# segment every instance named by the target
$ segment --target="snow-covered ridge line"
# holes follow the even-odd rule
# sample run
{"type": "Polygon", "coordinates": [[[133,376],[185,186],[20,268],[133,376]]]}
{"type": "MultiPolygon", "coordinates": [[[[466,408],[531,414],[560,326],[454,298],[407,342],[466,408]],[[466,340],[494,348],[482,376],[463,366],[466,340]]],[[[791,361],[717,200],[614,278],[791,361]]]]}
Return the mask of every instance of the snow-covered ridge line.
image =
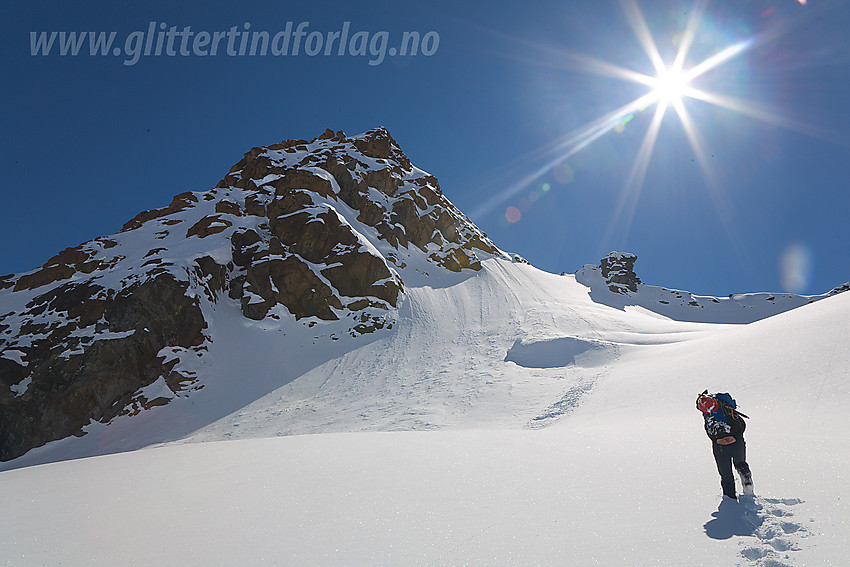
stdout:
{"type": "Polygon", "coordinates": [[[686,291],[645,284],[636,275],[634,269],[637,256],[629,253],[611,252],[597,265],[588,264],[575,273],[576,280],[590,288],[590,296],[594,301],[620,309],[630,306],[640,307],[675,320],[715,323],[750,323],[788,311],[849,290],[850,285],[839,286],[824,294],[810,295],[801,295],[789,293],[756,293],[734,294],[724,297],[702,296],[686,291]]]}

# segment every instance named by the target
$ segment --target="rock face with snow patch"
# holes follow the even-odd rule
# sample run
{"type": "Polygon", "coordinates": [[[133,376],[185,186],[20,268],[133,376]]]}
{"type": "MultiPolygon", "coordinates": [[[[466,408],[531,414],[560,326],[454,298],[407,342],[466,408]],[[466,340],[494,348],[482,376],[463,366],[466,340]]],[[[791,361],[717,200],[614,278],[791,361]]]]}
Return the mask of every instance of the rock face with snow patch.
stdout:
{"type": "Polygon", "coordinates": [[[629,253],[611,252],[601,260],[600,267],[602,271],[602,275],[608,285],[609,290],[616,293],[636,292],[638,286],[641,282],[634,272],[634,265],[637,259],[636,255],[629,253]]]}
{"type": "Polygon", "coordinates": [[[121,290],[109,289],[92,282],[63,281],[57,286],[32,298],[21,313],[8,314],[2,319],[10,323],[0,342],[4,353],[0,361],[0,442],[0,460],[7,460],[51,439],[79,433],[90,420],[107,422],[117,416],[168,402],[166,398],[149,399],[138,391],[162,375],[174,393],[191,388],[195,378],[172,370],[176,360],[167,361],[159,354],[166,348],[188,349],[202,345],[204,320],[197,301],[186,295],[187,284],[166,273],[154,274],[147,272],[127,283],[121,290]],[[16,336],[10,336],[13,324],[16,336]]]}
{"type": "Polygon", "coordinates": [[[0,460],[10,460],[45,442],[83,433],[87,424],[138,412],[203,389],[203,379],[180,363],[184,358],[205,356],[209,310],[226,301],[237,307],[246,320],[273,322],[292,318],[309,327],[333,322],[354,338],[393,326],[403,293],[405,272],[480,270],[479,254],[502,255],[489,239],[443,196],[436,178],[413,166],[386,129],[378,128],[352,138],[330,130],[312,141],[292,140],[250,150],[211,191],[178,194],[166,208],[143,212],[126,223],[120,233],[63,251],[34,272],[0,277],[0,460]],[[161,380],[168,388],[147,388],[161,380]]]}

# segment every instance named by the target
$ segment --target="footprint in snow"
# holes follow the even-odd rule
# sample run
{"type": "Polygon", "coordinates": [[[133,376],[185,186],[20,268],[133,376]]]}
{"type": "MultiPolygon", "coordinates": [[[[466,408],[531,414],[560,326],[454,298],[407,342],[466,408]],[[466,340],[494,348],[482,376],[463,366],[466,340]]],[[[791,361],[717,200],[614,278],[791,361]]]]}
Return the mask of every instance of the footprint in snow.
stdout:
{"type": "Polygon", "coordinates": [[[741,500],[737,502],[725,498],[713,516],[715,518],[705,525],[706,534],[715,539],[727,539],[735,535],[746,537],[742,544],[740,554],[747,563],[741,564],[756,567],[791,567],[795,566],[793,554],[801,549],[801,540],[810,535],[803,525],[795,521],[793,507],[801,503],[800,499],[782,499],[741,496],[741,500]]]}
{"type": "Polygon", "coordinates": [[[557,401],[551,405],[542,413],[531,419],[529,423],[529,427],[536,429],[542,428],[552,424],[563,416],[569,413],[578,407],[585,396],[594,387],[596,380],[576,385],[572,387],[557,401]]]}

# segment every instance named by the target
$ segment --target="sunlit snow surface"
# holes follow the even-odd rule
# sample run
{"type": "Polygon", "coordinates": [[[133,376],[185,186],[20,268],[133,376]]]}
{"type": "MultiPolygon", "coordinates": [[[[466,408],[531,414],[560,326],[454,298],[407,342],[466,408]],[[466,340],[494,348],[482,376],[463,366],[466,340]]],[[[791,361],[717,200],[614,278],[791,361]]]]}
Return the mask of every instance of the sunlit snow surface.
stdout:
{"type": "Polygon", "coordinates": [[[618,308],[595,303],[575,277],[546,274],[524,264],[492,259],[475,275],[443,275],[406,290],[396,327],[361,342],[316,337],[317,348],[304,347],[304,353],[275,350],[273,337],[225,303],[217,303],[211,329],[213,343],[204,368],[206,386],[202,391],[109,426],[91,425],[88,436],[53,443],[10,464],[21,468],[0,473],[0,563],[7,565],[687,565],[844,565],[850,552],[848,498],[850,366],[850,295],[843,294],[744,326],[675,321],[639,307],[618,308]],[[693,398],[704,389],[732,392],[749,419],[747,441],[757,498],[721,506],[719,479],[693,398]],[[243,396],[243,409],[210,423],[219,396],[243,396]],[[37,466],[26,464],[126,448],[129,440],[144,450],[37,466]],[[288,368],[294,379],[265,395],[257,384],[288,368]],[[162,445],[177,430],[186,438],[162,445]],[[239,358],[244,351],[265,355],[239,358]]]}

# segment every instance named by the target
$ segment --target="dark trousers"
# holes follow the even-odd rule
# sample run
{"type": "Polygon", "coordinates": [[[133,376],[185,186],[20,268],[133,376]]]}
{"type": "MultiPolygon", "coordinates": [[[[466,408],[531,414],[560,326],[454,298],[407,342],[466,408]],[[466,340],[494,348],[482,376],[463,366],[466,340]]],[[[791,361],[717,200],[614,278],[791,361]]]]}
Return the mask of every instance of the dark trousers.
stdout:
{"type": "Polygon", "coordinates": [[[743,438],[739,438],[735,443],[723,446],[713,441],[713,453],[721,479],[721,485],[723,494],[732,498],[737,498],[736,494],[735,481],[733,473],[733,465],[743,479],[751,479],[751,473],[750,468],[746,461],[746,446],[743,438]]]}

